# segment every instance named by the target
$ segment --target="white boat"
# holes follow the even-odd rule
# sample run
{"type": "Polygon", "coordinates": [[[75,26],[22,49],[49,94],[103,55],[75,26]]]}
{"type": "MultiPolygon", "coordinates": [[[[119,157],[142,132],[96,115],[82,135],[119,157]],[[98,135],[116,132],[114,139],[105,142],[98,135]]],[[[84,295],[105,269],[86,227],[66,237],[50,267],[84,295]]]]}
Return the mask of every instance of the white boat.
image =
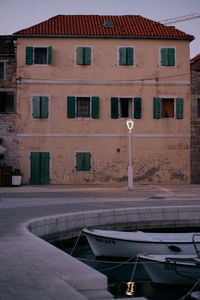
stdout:
{"type": "MultiPolygon", "coordinates": [[[[152,233],[139,231],[133,232],[116,231],[104,230],[90,229],[84,228],[82,231],[86,236],[90,246],[93,252],[96,257],[102,256],[107,257],[126,257],[130,258],[142,253],[161,255],[163,254],[168,255],[177,254],[194,256],[196,253],[193,243],[192,236],[193,238],[193,233],[152,233]]],[[[200,236],[195,242],[200,244],[200,236]]]]}
{"type": "Polygon", "coordinates": [[[194,285],[200,278],[200,259],[196,257],[180,255],[169,256],[163,255],[140,255],[139,258],[152,281],[153,282],[159,284],[182,285],[194,285]]]}

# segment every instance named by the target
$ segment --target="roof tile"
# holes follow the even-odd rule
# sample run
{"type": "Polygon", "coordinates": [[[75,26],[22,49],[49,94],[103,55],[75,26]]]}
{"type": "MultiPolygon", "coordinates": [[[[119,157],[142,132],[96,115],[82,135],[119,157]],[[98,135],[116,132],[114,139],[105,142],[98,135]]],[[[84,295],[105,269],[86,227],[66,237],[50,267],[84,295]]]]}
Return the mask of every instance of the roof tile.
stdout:
{"type": "Polygon", "coordinates": [[[116,37],[139,38],[167,38],[184,39],[193,40],[194,37],[179,30],[172,26],[167,26],[157,22],[148,19],[141,16],[133,15],[115,16],[93,15],[58,15],[36,25],[16,32],[13,35],[22,36],[62,36],[101,37],[116,37]],[[110,27],[104,25],[104,20],[112,20],[114,26],[110,27]]]}

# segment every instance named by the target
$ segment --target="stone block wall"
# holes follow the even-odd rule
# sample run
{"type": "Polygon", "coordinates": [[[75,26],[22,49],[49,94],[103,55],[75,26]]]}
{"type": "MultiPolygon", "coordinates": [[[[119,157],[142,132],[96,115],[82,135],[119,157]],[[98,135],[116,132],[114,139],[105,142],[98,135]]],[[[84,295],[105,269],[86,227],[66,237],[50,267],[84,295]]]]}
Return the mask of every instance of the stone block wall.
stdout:
{"type": "Polygon", "coordinates": [[[195,71],[191,71],[191,155],[191,183],[195,184],[199,184],[200,182],[200,118],[198,118],[197,111],[197,101],[198,97],[200,100],[200,72],[195,71]]]}

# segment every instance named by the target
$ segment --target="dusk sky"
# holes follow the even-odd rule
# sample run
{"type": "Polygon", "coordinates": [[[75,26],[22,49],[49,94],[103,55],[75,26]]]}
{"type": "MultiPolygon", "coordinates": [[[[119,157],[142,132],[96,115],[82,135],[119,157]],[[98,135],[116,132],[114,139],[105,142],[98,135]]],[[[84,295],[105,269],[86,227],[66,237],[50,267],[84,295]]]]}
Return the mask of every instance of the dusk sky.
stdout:
{"type": "MultiPolygon", "coordinates": [[[[0,35],[4,35],[11,34],[21,29],[26,28],[46,20],[59,14],[68,15],[92,14],[109,15],[140,15],[155,21],[159,21],[186,15],[191,14],[200,13],[200,0],[118,0],[17,0],[0,0],[0,35]]],[[[187,33],[195,36],[195,40],[190,43],[190,56],[191,58],[200,53],[200,18],[196,18],[170,25],[175,27],[187,33]]]]}

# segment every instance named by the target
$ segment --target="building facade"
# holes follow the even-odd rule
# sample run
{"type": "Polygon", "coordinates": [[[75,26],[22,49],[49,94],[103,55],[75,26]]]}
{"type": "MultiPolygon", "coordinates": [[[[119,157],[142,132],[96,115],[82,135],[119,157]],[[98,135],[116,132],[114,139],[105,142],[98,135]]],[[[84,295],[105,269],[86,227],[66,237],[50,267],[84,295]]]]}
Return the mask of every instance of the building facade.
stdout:
{"type": "Polygon", "coordinates": [[[18,146],[20,166],[24,176],[24,183],[39,184],[48,184],[127,183],[128,155],[128,130],[125,122],[127,118],[134,118],[134,127],[132,137],[133,181],[139,184],[152,183],[157,184],[190,183],[190,86],[189,43],[193,37],[171,27],[137,16],[63,16],[59,15],[33,27],[16,32],[17,42],[17,78],[18,146]]]}
{"type": "Polygon", "coordinates": [[[192,59],[191,60],[191,65],[190,63],[191,69],[191,183],[198,184],[200,183],[200,54],[199,54],[192,59]]]}
{"type": "Polygon", "coordinates": [[[12,169],[17,168],[18,166],[17,138],[16,131],[17,124],[16,107],[16,67],[15,42],[15,37],[11,36],[0,36],[0,185],[10,185],[11,176],[12,169]]]}

